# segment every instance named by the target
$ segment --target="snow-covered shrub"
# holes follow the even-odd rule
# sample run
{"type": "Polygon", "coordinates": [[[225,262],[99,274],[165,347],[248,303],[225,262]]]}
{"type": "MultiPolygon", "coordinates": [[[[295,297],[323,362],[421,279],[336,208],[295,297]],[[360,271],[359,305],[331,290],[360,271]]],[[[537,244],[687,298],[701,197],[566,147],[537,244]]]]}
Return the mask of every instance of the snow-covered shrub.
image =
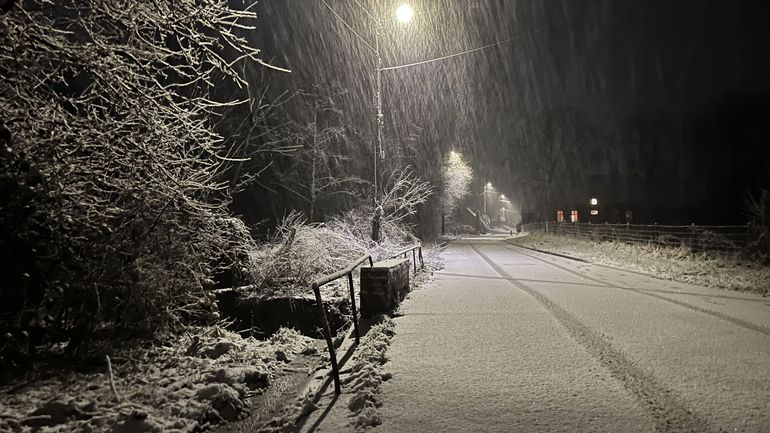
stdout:
{"type": "Polygon", "coordinates": [[[13,285],[4,287],[0,320],[12,330],[10,339],[29,338],[32,345],[59,331],[70,341],[69,350],[78,349],[96,330],[113,332],[128,328],[154,331],[201,304],[202,287],[213,271],[212,259],[245,253],[251,246],[246,230],[227,222],[227,197],[216,177],[229,165],[223,138],[215,134],[212,120],[221,104],[211,99],[213,83],[231,81],[243,84],[231,59],[259,63],[258,51],[237,35],[241,28],[253,27],[254,13],[230,10],[226,2],[173,1],[127,2],[29,0],[15,3],[0,18],[0,112],[14,139],[4,132],[3,155],[14,153],[25,169],[14,171],[12,183],[28,192],[4,196],[15,210],[3,206],[4,230],[21,240],[31,265],[4,269],[13,285]],[[6,302],[7,293],[20,292],[21,306],[6,302]],[[26,331],[41,328],[40,339],[26,331]],[[36,247],[39,238],[45,238],[45,248],[36,247]]]}
{"type": "Polygon", "coordinates": [[[375,261],[388,258],[406,245],[411,245],[418,242],[409,227],[401,221],[388,219],[382,221],[381,230],[381,241],[377,243],[371,240],[371,208],[362,207],[348,212],[338,217],[329,219],[324,223],[308,223],[300,212],[292,212],[283,219],[271,241],[260,245],[251,252],[253,279],[255,286],[262,289],[278,286],[307,286],[318,277],[335,272],[346,267],[351,261],[370,253],[375,261]]]}

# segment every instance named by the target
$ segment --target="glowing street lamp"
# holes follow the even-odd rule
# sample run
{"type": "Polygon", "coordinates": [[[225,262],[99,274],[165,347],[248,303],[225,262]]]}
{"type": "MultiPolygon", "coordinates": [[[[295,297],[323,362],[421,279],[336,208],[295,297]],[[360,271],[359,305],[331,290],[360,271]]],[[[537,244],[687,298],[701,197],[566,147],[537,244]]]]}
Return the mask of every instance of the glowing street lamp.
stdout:
{"type": "Polygon", "coordinates": [[[409,23],[412,19],[414,15],[413,9],[407,4],[403,4],[397,8],[395,12],[395,16],[398,21],[402,23],[409,23]]]}
{"type": "Polygon", "coordinates": [[[591,198],[590,201],[590,205],[593,206],[597,206],[598,204],[598,199],[596,198],[591,198]]]}
{"type": "Polygon", "coordinates": [[[487,182],[484,187],[483,194],[483,206],[484,214],[488,214],[487,207],[487,194],[489,190],[493,188],[491,182],[487,182]]]}

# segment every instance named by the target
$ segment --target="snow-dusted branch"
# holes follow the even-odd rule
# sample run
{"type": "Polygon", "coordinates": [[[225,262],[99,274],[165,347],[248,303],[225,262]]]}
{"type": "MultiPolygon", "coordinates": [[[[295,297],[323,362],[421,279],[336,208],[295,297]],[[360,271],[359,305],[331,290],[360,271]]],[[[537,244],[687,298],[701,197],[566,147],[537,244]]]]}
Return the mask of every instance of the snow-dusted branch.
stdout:
{"type": "Polygon", "coordinates": [[[401,167],[392,171],[385,186],[384,192],[380,199],[380,205],[383,209],[384,213],[383,219],[389,221],[400,221],[416,213],[418,205],[425,203],[433,192],[433,188],[429,182],[421,180],[409,167],[401,167]]]}

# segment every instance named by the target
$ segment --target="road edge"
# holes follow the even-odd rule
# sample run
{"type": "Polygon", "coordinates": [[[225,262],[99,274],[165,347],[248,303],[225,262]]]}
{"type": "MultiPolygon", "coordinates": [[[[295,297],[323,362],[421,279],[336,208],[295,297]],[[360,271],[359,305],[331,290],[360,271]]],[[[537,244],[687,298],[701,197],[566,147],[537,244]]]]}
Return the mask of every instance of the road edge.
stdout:
{"type": "MultiPolygon", "coordinates": [[[[503,241],[503,242],[522,248],[538,252],[555,256],[567,259],[584,263],[588,263],[600,265],[594,262],[560,253],[549,251],[527,246],[522,245],[518,243],[510,241],[511,240],[507,239],[503,241]]],[[[622,268],[617,270],[623,270],[622,268]]]]}

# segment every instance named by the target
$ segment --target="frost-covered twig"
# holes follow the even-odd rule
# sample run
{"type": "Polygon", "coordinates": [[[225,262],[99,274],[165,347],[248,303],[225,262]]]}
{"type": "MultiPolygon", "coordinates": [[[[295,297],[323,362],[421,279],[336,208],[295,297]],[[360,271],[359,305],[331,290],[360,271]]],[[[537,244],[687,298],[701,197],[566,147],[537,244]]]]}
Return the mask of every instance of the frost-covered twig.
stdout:
{"type": "Polygon", "coordinates": [[[118,392],[115,385],[113,372],[111,360],[109,355],[105,355],[107,365],[109,381],[111,391],[113,397],[117,402],[121,402],[122,398],[118,392]]]}

